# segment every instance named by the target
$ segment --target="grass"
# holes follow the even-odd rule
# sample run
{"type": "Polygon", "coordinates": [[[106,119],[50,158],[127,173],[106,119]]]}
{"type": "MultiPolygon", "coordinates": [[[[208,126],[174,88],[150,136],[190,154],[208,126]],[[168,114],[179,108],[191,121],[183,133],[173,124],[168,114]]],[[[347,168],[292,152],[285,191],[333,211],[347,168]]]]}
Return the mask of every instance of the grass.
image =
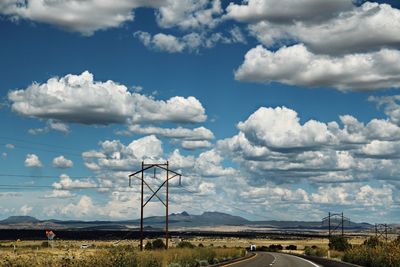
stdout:
{"type": "Polygon", "coordinates": [[[107,266],[170,267],[177,267],[181,266],[190,267],[203,266],[214,263],[220,262],[225,260],[244,256],[246,250],[239,248],[198,247],[192,248],[171,248],[167,251],[163,250],[146,251],[140,252],[135,242],[126,242],[115,247],[112,242],[90,242],[58,241],[54,242],[53,247],[41,247],[42,242],[18,242],[18,245],[14,251],[13,243],[2,243],[0,251],[0,266],[52,266],[57,267],[70,266],[74,266],[78,267],[82,266],[107,266]],[[88,243],[93,245],[89,248],[80,250],[79,243],[88,243]]]}

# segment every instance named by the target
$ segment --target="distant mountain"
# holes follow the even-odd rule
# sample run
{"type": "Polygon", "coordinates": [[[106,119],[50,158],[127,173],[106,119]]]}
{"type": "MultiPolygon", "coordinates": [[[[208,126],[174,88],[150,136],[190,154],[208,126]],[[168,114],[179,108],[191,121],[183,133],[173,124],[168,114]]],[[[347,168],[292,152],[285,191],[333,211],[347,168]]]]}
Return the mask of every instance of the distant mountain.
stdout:
{"type": "MultiPolygon", "coordinates": [[[[252,229],[255,231],[268,229],[281,231],[286,230],[290,231],[295,229],[320,230],[327,229],[327,225],[322,225],[320,221],[250,221],[241,217],[219,212],[205,212],[200,215],[192,215],[186,212],[174,213],[169,215],[169,225],[171,229],[176,228],[194,228],[226,226],[229,227],[239,227],[244,230],[252,229]]],[[[27,216],[12,216],[4,220],[0,221],[0,229],[43,229],[47,228],[54,229],[70,229],[103,230],[124,230],[136,228],[140,227],[140,219],[120,221],[89,221],[69,220],[65,221],[61,220],[39,220],[33,217],[27,216]]],[[[165,223],[165,216],[151,216],[144,219],[144,225],[150,229],[159,229],[164,227],[165,223]]],[[[347,222],[345,225],[346,229],[361,230],[370,229],[372,225],[364,223],[347,222]]]]}
{"type": "Polygon", "coordinates": [[[28,223],[36,223],[40,221],[34,217],[28,216],[11,216],[6,219],[0,221],[0,224],[11,224],[28,223]]]}

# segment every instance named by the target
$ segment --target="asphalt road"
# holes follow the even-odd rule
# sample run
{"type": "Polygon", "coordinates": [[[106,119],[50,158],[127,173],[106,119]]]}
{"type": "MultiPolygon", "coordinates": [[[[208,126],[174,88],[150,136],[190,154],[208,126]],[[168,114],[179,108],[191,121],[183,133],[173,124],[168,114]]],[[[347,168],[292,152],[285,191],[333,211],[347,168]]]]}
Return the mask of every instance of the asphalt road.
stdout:
{"type": "Polygon", "coordinates": [[[319,267],[321,266],[307,260],[294,256],[285,254],[268,252],[257,252],[256,256],[249,259],[245,260],[235,263],[224,265],[222,266],[237,267],[319,267]]]}

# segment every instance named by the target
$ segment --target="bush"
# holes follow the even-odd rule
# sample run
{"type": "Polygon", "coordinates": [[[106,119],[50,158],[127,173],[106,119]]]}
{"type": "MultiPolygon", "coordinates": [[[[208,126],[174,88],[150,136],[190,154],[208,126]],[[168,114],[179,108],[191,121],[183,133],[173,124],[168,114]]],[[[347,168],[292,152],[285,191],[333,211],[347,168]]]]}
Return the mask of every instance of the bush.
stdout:
{"type": "Polygon", "coordinates": [[[268,247],[269,249],[269,251],[276,251],[283,250],[283,246],[279,244],[277,245],[273,244],[268,247]]]}
{"type": "Polygon", "coordinates": [[[331,237],[329,240],[329,248],[332,249],[340,251],[344,251],[350,248],[351,248],[351,244],[349,243],[347,238],[340,236],[336,236],[338,237],[331,237]]]}
{"type": "Polygon", "coordinates": [[[152,242],[147,242],[144,248],[146,250],[156,250],[165,249],[166,247],[162,239],[157,239],[152,242]]]}
{"type": "Polygon", "coordinates": [[[356,246],[345,251],[342,260],[348,262],[368,267],[400,267],[400,245],[395,242],[386,244],[380,244],[374,247],[370,247],[366,245],[356,246]]]}
{"type": "Polygon", "coordinates": [[[311,247],[307,246],[306,246],[304,250],[304,254],[309,256],[326,257],[328,253],[326,248],[320,248],[316,246],[311,247]]]}
{"type": "Polygon", "coordinates": [[[365,240],[363,244],[368,247],[370,248],[374,248],[378,246],[382,245],[382,243],[379,239],[378,237],[371,237],[366,240],[365,240]]]}
{"type": "Polygon", "coordinates": [[[199,242],[198,247],[204,247],[204,246],[201,242],[200,244],[199,242]]]}
{"type": "Polygon", "coordinates": [[[295,245],[289,245],[284,248],[287,250],[297,250],[297,246],[295,245]]]}
{"type": "Polygon", "coordinates": [[[196,247],[191,243],[187,241],[181,241],[177,246],[177,248],[188,248],[192,249],[196,247]]]}
{"type": "Polygon", "coordinates": [[[144,249],[147,250],[152,250],[153,247],[151,242],[148,241],[145,246],[144,249]]]}

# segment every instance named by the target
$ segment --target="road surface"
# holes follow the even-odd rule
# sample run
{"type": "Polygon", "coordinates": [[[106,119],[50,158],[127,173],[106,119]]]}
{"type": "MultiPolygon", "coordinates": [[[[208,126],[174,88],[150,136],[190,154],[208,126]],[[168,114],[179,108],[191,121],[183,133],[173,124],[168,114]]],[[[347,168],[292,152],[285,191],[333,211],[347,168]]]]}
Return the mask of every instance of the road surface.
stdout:
{"type": "Polygon", "coordinates": [[[223,265],[221,266],[232,267],[320,267],[320,265],[315,264],[310,261],[294,256],[285,254],[268,252],[257,252],[257,254],[251,258],[241,261],[234,263],[223,265]]]}

